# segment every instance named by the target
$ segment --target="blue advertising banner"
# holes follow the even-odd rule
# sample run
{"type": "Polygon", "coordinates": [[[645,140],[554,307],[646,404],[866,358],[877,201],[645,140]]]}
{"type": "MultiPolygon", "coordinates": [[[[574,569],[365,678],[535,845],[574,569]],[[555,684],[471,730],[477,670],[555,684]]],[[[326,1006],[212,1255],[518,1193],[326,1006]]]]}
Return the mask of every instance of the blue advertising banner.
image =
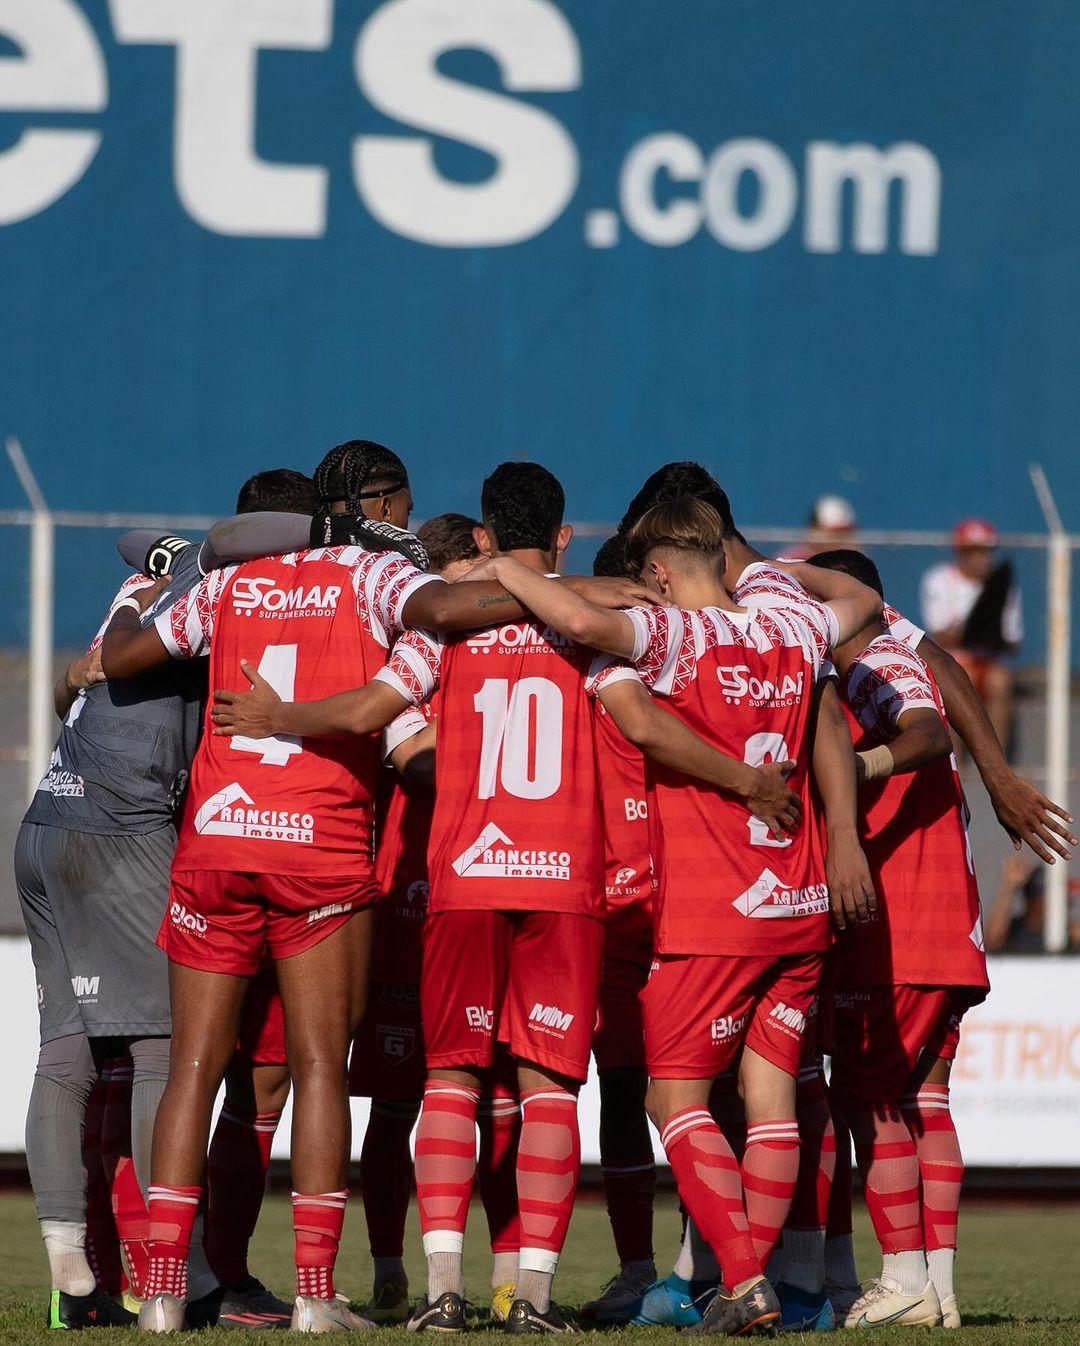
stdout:
{"type": "MultiPolygon", "coordinates": [[[[1068,526],[1080,527],[1080,484],[1074,444],[1080,417],[1080,135],[1080,15],[1073,0],[817,0],[161,0],[3,0],[0,28],[0,432],[18,434],[55,508],[229,512],[241,479],[264,466],[311,467],[331,444],[357,435],[389,442],[411,465],[418,513],[476,509],[481,475],[503,457],[535,457],[563,478],[573,518],[614,519],[645,474],[665,458],[698,456],[715,469],[743,519],[800,525],[817,493],[841,491],[868,527],[935,528],[976,513],[1012,530],[1042,527],[1025,464],[1045,463],[1068,526]]],[[[82,537],[73,591],[111,584],[116,568],[82,537]]],[[[74,639],[94,624],[81,604],[61,598],[59,637],[74,639]]],[[[22,640],[25,610],[12,605],[0,643],[22,640]]],[[[13,476],[0,473],[0,507],[23,503],[13,476]]],[[[76,569],[72,540],[60,573],[76,569]]]]}

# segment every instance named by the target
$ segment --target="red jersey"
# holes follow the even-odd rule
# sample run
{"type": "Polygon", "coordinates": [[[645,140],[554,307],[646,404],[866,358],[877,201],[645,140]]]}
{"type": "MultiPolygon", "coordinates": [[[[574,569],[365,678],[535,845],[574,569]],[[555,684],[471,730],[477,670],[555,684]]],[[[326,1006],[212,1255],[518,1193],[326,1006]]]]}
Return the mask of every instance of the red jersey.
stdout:
{"type": "MultiPolygon", "coordinates": [[[[988,987],[978,890],[966,827],[967,811],[954,757],[950,754],[918,770],[867,783],[859,792],[860,832],[879,902],[875,918],[854,928],[840,940],[843,984],[862,986],[889,984],[988,987]]],[[[894,739],[903,727],[900,716],[916,706],[934,710],[945,720],[941,698],[930,670],[910,647],[885,633],[871,641],[853,662],[840,688],[856,749],[863,750],[894,739]]]]}
{"type": "MultiPolygon", "coordinates": [[[[390,983],[419,983],[421,971],[421,932],[428,905],[427,851],[435,798],[431,789],[406,787],[395,773],[387,773],[390,778],[386,801],[377,813],[375,872],[379,893],[375,908],[376,934],[373,946],[372,974],[378,981],[390,983]]],[[[393,749],[424,729],[434,718],[430,704],[403,712],[385,731],[384,753],[388,755],[393,749]]]]}
{"type": "Polygon", "coordinates": [[[379,676],[416,705],[440,689],[435,804],[428,858],[431,911],[482,909],[563,912],[601,916],[603,909],[603,847],[596,821],[599,808],[593,708],[587,684],[594,653],[536,622],[525,620],[444,641],[426,632],[409,631],[395,646],[390,663],[379,676]]]}
{"type": "Polygon", "coordinates": [[[661,607],[632,609],[628,614],[638,632],[633,661],[645,685],[706,742],[730,756],[758,765],[769,760],[794,759],[798,765],[788,783],[803,801],[803,824],[795,837],[778,841],[743,805],[721,791],[673,771],[649,764],[654,820],[654,857],[660,878],[656,950],[662,954],[783,955],[821,950],[829,944],[828,893],[817,809],[809,781],[811,717],[815,685],[836,635],[835,618],[828,608],[809,599],[789,600],[737,614],[712,607],[693,612],[661,607]]]}
{"type": "MultiPolygon", "coordinates": [[[[247,658],[285,700],[315,700],[367,683],[386,662],[390,640],[402,630],[401,614],[409,597],[423,584],[434,580],[394,554],[372,554],[355,547],[319,548],[215,570],[156,618],[155,626],[169,652],[176,658],[199,657],[209,651],[211,686],[221,688],[241,686],[240,659],[247,658]]],[[[209,719],[193,763],[174,866],[178,869],[304,875],[370,873],[373,801],[381,767],[377,735],[344,741],[214,736],[209,719]]]]}
{"type": "Polygon", "coordinates": [[[604,833],[606,920],[636,942],[652,942],[653,898],[657,886],[652,865],[649,829],[645,762],[642,753],[625,739],[603,706],[597,701],[596,743],[604,833]]]}

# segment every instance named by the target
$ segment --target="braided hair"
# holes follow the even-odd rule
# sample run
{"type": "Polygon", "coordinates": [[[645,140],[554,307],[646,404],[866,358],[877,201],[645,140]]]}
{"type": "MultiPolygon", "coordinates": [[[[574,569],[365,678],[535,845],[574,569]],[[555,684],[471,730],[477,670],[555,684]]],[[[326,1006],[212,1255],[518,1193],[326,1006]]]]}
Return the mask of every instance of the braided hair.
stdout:
{"type": "Polygon", "coordinates": [[[363,514],[363,500],[382,497],[408,487],[409,481],[405,465],[397,454],[385,446],[371,440],[350,440],[336,446],[328,452],[315,470],[314,477],[316,504],[312,522],[311,541],[313,546],[350,542],[354,521],[363,514]],[[331,504],[344,501],[345,513],[331,513],[331,504]]]}

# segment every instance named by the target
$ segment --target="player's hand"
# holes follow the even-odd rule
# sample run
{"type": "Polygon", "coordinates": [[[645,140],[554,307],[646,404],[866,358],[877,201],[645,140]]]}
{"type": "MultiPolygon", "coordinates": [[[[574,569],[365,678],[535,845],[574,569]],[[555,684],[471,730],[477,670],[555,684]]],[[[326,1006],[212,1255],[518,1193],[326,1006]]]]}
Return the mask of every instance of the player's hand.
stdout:
{"type": "Polygon", "coordinates": [[[829,836],[826,858],[826,877],[829,890],[832,918],[837,929],[841,930],[868,920],[876,909],[877,901],[866,857],[856,836],[852,835],[829,836]]]}
{"type": "Polygon", "coordinates": [[[213,733],[217,736],[230,736],[239,735],[255,739],[271,737],[278,731],[275,726],[275,714],[282,700],[274,689],[247,660],[241,660],[241,670],[252,686],[248,692],[215,691],[210,715],[215,726],[213,733]]]}
{"type": "Polygon", "coordinates": [[[618,577],[571,577],[564,577],[564,582],[582,597],[602,608],[619,609],[647,605],[659,605],[662,601],[658,595],[639,582],[618,577]]]}
{"type": "Polygon", "coordinates": [[[786,785],[787,778],[794,770],[797,763],[791,760],[777,763],[767,763],[755,769],[756,785],[745,801],[748,808],[753,815],[766,824],[775,839],[783,841],[800,828],[802,813],[802,805],[799,796],[786,785]]]}
{"type": "Polygon", "coordinates": [[[76,658],[68,667],[65,676],[68,689],[74,693],[106,680],[101,663],[101,647],[98,647],[76,658]]]}
{"type": "Polygon", "coordinates": [[[497,558],[488,557],[478,562],[458,577],[454,582],[459,583],[479,581],[498,581],[497,564],[497,558]]]}
{"type": "Polygon", "coordinates": [[[1065,825],[1074,821],[1072,816],[1017,773],[1012,772],[1001,782],[988,787],[992,804],[999,822],[1009,835],[1016,851],[1025,843],[1044,863],[1055,864],[1055,854],[1066,860],[1073,858],[1068,847],[1080,844],[1065,825]]]}

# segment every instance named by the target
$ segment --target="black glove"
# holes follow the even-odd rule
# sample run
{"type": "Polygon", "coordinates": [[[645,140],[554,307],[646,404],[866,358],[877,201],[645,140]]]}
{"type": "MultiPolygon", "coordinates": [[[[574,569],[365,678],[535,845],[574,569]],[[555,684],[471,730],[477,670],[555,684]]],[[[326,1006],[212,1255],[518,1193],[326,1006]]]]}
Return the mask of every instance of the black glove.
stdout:
{"type": "Polygon", "coordinates": [[[429,557],[423,544],[413,533],[382,521],[341,513],[317,516],[312,520],[311,543],[312,547],[331,546],[358,546],[372,553],[397,552],[419,569],[425,571],[429,568],[429,557]]]}

